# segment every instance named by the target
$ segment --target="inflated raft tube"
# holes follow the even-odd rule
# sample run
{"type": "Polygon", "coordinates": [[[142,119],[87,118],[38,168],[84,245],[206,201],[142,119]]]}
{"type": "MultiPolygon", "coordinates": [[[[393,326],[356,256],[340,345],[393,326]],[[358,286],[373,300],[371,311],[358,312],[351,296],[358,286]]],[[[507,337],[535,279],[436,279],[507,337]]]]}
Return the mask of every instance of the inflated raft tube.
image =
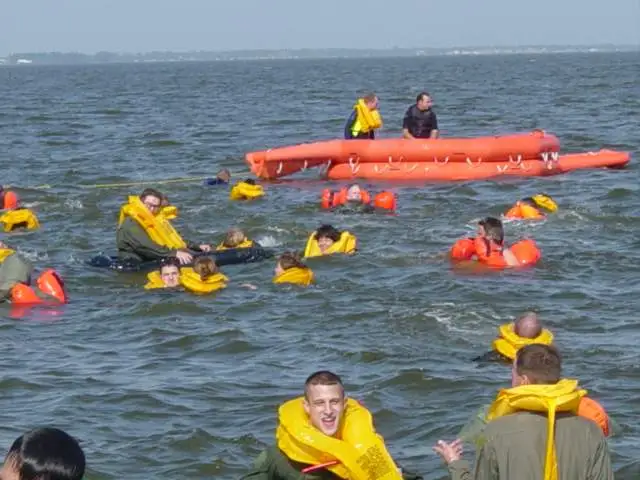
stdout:
{"type": "MultiPolygon", "coordinates": [[[[273,251],[265,249],[261,247],[253,247],[249,248],[230,249],[193,255],[194,257],[205,256],[212,258],[219,267],[238,264],[258,262],[272,257],[275,255],[273,251]]],[[[144,262],[140,262],[130,259],[122,259],[115,256],[102,255],[98,255],[87,261],[88,265],[98,268],[104,268],[124,272],[148,272],[160,268],[160,260],[144,262]]]]}
{"type": "Polygon", "coordinates": [[[326,173],[326,177],[331,180],[402,181],[470,181],[509,176],[526,177],[540,177],[557,175],[583,169],[610,168],[622,168],[630,162],[630,154],[626,152],[607,150],[600,151],[561,155],[556,157],[548,156],[546,160],[527,160],[523,159],[503,162],[486,162],[480,161],[458,162],[443,161],[431,162],[401,162],[342,164],[331,166],[326,173]]]}
{"type": "Polygon", "coordinates": [[[558,137],[540,130],[529,132],[509,135],[468,138],[408,139],[391,138],[371,140],[330,140],[271,149],[263,151],[250,152],[245,155],[245,160],[254,174],[260,178],[269,179],[284,177],[303,170],[326,164],[351,166],[355,164],[382,163],[446,162],[451,163],[484,162],[484,163],[516,161],[526,159],[537,159],[544,155],[560,152],[560,143],[558,137]]]}

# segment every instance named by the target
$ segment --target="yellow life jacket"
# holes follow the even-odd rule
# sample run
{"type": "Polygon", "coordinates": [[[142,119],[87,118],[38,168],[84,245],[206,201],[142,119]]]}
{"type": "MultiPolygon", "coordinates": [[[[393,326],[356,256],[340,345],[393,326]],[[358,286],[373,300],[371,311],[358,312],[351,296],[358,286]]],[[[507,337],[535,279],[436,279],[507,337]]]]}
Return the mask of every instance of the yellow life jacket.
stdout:
{"type": "Polygon", "coordinates": [[[523,347],[530,344],[541,344],[550,345],[553,343],[554,335],[547,329],[543,329],[541,334],[534,338],[527,338],[521,337],[514,332],[514,323],[501,325],[498,329],[499,333],[499,337],[494,340],[493,345],[493,349],[502,355],[512,360],[514,359],[518,350],[523,347]]]}
{"type": "Polygon", "coordinates": [[[230,192],[230,200],[251,200],[264,196],[264,190],[262,185],[253,185],[243,182],[237,182],[233,187],[230,192]]]}
{"type": "Polygon", "coordinates": [[[165,288],[164,282],[162,280],[161,276],[160,271],[156,270],[151,272],[147,274],[147,284],[145,284],[144,289],[156,289],[165,288]]]}
{"type": "Polygon", "coordinates": [[[351,480],[401,480],[402,477],[386,448],[383,439],[374,429],[371,413],[354,400],[348,398],[341,425],[336,436],[332,437],[326,435],[312,425],[303,407],[304,397],[299,397],[282,404],[279,409],[279,423],[276,433],[278,447],[290,460],[311,465],[316,465],[337,460],[339,464],[325,467],[340,478],[351,480]]]}
{"type": "Polygon", "coordinates": [[[378,129],[382,127],[382,120],[378,110],[370,110],[366,105],[364,99],[359,99],[353,108],[356,110],[356,119],[351,128],[353,136],[356,136],[360,133],[367,133],[372,130],[378,129]]]}
{"type": "Polygon", "coordinates": [[[581,400],[588,392],[583,389],[579,389],[577,380],[563,379],[554,385],[527,385],[501,390],[496,399],[489,409],[487,416],[488,421],[520,411],[547,413],[548,427],[544,474],[543,480],[558,480],[557,463],[554,438],[555,418],[557,412],[570,412],[577,415],[581,400]]]}
{"type": "MultiPolygon", "coordinates": [[[[199,293],[209,293],[226,287],[227,277],[220,273],[214,275],[208,278],[204,281],[201,280],[199,275],[190,267],[181,267],[179,279],[181,286],[192,292],[199,293]]],[[[159,270],[148,273],[147,278],[148,282],[144,288],[147,289],[159,289],[166,288],[163,281],[159,270]]]]}
{"type": "Polygon", "coordinates": [[[15,251],[15,250],[8,248],[0,248],[0,264],[6,260],[6,258],[16,252],[15,251]]]}
{"type": "Polygon", "coordinates": [[[314,276],[313,271],[309,268],[293,267],[286,270],[281,274],[273,278],[273,283],[279,284],[282,283],[289,283],[302,285],[307,286],[313,282],[314,276]]]}
{"type": "Polygon", "coordinates": [[[209,277],[203,281],[197,273],[191,267],[184,267],[180,269],[180,283],[188,290],[195,293],[210,293],[226,287],[227,285],[228,279],[223,273],[217,273],[209,277]]]}
{"type": "Polygon", "coordinates": [[[246,239],[245,240],[235,247],[227,247],[224,243],[224,241],[221,243],[216,247],[216,251],[221,251],[226,250],[232,248],[250,248],[254,246],[254,242],[252,240],[246,239]]]}
{"type": "Polygon", "coordinates": [[[162,207],[160,211],[159,215],[161,215],[167,220],[172,220],[178,217],[178,210],[176,206],[168,205],[169,206],[162,207]]]}
{"type": "Polygon", "coordinates": [[[557,203],[553,199],[547,195],[542,194],[538,194],[531,197],[536,205],[549,211],[549,212],[553,212],[557,211],[558,207],[557,203]]]}
{"type": "Polygon", "coordinates": [[[10,232],[19,228],[25,228],[29,230],[36,229],[40,227],[39,221],[34,213],[29,209],[19,209],[15,210],[11,210],[6,212],[0,216],[0,223],[4,223],[4,232],[10,232]]]}
{"type": "Polygon", "coordinates": [[[182,249],[186,248],[186,243],[166,218],[162,214],[154,215],[145,207],[138,196],[128,196],[128,204],[124,204],[121,208],[118,223],[119,227],[127,217],[134,219],[145,231],[154,243],[169,248],[178,249],[182,249]]]}
{"type": "Polygon", "coordinates": [[[316,232],[312,233],[307,242],[304,253],[304,257],[315,257],[324,255],[328,255],[336,253],[343,253],[347,254],[352,253],[356,250],[357,245],[357,241],[356,237],[347,231],[343,231],[339,240],[333,243],[325,253],[321,252],[316,239],[316,232]]]}

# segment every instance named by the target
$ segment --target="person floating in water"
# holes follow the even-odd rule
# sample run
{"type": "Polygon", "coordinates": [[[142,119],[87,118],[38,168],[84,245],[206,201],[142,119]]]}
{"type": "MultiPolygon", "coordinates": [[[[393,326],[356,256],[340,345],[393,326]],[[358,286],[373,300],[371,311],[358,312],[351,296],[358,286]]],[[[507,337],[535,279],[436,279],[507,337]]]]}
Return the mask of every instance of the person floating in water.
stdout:
{"type": "Polygon", "coordinates": [[[541,193],[536,195],[519,200],[504,215],[505,218],[512,219],[533,219],[538,220],[546,218],[546,212],[553,213],[557,211],[558,205],[549,195],[541,193]]]}
{"type": "Polygon", "coordinates": [[[197,244],[193,242],[185,242],[169,221],[161,213],[163,194],[154,189],[144,189],[140,196],[129,196],[127,203],[122,206],[116,236],[116,240],[119,258],[141,262],[161,259],[167,257],[174,256],[178,258],[182,264],[187,264],[193,261],[193,252],[207,252],[211,250],[211,246],[207,244],[197,244]]]}
{"type": "Polygon", "coordinates": [[[264,196],[264,189],[262,185],[256,184],[256,180],[248,178],[235,184],[232,188],[230,192],[230,200],[253,200],[264,196]]]}
{"type": "Polygon", "coordinates": [[[8,301],[14,304],[26,305],[47,304],[63,304],[67,302],[67,297],[63,281],[56,271],[52,269],[47,269],[36,279],[35,286],[31,286],[31,281],[34,271],[32,263],[21,254],[0,241],[0,302],[8,301]]]}
{"type": "Polygon", "coordinates": [[[6,190],[0,184],[0,222],[5,232],[11,232],[18,229],[34,230],[40,228],[39,220],[35,214],[31,209],[21,208],[19,196],[14,192],[6,190]]]}
{"type": "Polygon", "coordinates": [[[224,240],[216,247],[216,251],[221,251],[229,249],[260,247],[258,243],[247,238],[246,234],[242,230],[238,228],[231,228],[227,233],[224,240]]]}
{"type": "Polygon", "coordinates": [[[379,105],[378,97],[373,93],[369,93],[362,98],[358,99],[345,125],[344,134],[344,139],[375,139],[375,130],[382,128],[382,120],[378,109],[379,105]]]}
{"type": "Polygon", "coordinates": [[[321,225],[317,230],[310,235],[305,248],[303,256],[306,258],[332,254],[336,253],[353,254],[357,251],[357,240],[355,236],[347,231],[339,231],[331,225],[321,225]]]}
{"type": "Polygon", "coordinates": [[[292,252],[284,252],[277,260],[275,269],[274,271],[275,275],[273,279],[273,283],[288,283],[309,286],[314,280],[314,275],[311,269],[301,261],[298,255],[292,252]]]}
{"type": "Polygon", "coordinates": [[[535,242],[530,239],[523,239],[508,248],[504,246],[504,230],[502,222],[494,217],[486,217],[478,223],[477,236],[473,238],[466,238],[458,240],[451,249],[450,254],[451,258],[456,261],[475,260],[486,266],[494,268],[521,267],[535,264],[540,258],[541,254],[535,242]]]}
{"type": "Polygon", "coordinates": [[[377,194],[372,198],[371,194],[358,184],[353,184],[333,193],[329,188],[322,191],[321,206],[324,209],[334,209],[342,211],[354,211],[362,213],[372,213],[378,210],[388,211],[394,211],[396,207],[396,199],[392,192],[384,191],[377,194]]]}
{"type": "Polygon", "coordinates": [[[318,371],[308,377],[304,386],[304,395],[285,402],[279,407],[276,444],[261,452],[254,462],[253,469],[240,480],[299,480],[306,479],[331,480],[379,478],[375,472],[386,472],[384,478],[388,480],[421,480],[422,477],[398,467],[386,448],[383,438],[375,430],[371,413],[360,403],[346,396],[342,381],[339,376],[329,371],[318,371]],[[376,452],[367,456],[366,452],[376,452]]]}
{"type": "Polygon", "coordinates": [[[204,181],[205,185],[228,185],[231,179],[231,174],[229,170],[223,167],[217,174],[215,178],[209,178],[204,181]]]}

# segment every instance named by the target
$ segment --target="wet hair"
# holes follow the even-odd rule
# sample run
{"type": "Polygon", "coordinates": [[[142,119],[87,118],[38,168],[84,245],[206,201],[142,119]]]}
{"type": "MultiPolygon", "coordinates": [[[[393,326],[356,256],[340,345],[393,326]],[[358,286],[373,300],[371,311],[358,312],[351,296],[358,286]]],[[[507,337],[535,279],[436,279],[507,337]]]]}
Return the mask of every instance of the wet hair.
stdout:
{"type": "Polygon", "coordinates": [[[363,99],[366,103],[370,103],[375,102],[376,98],[377,100],[377,96],[376,94],[372,92],[368,92],[368,93],[364,95],[363,99]]]}
{"type": "Polygon", "coordinates": [[[302,262],[298,254],[291,252],[287,251],[282,254],[278,259],[278,263],[283,270],[287,270],[291,268],[299,268],[308,269],[309,267],[302,262]]]}
{"type": "Polygon", "coordinates": [[[223,245],[228,248],[234,248],[246,240],[246,236],[242,230],[237,228],[233,228],[228,231],[224,240],[223,245]]]}
{"type": "Polygon", "coordinates": [[[163,194],[157,190],[152,188],[146,188],[148,189],[144,189],[139,198],[143,201],[148,197],[151,196],[158,198],[162,203],[163,199],[164,198],[165,198],[163,194]]]}
{"type": "Polygon", "coordinates": [[[532,384],[555,384],[561,379],[561,355],[555,347],[542,344],[531,344],[523,347],[516,353],[516,359],[515,364],[517,373],[521,376],[526,375],[532,384]]]}
{"type": "Polygon", "coordinates": [[[203,281],[214,274],[218,273],[218,268],[215,262],[212,258],[208,257],[198,257],[194,262],[193,266],[193,270],[200,275],[200,279],[203,281]]]}
{"type": "Polygon", "coordinates": [[[500,245],[502,245],[504,241],[504,232],[502,222],[498,219],[494,217],[487,217],[477,223],[484,228],[485,234],[486,237],[494,241],[500,245]]]}
{"type": "Polygon", "coordinates": [[[428,92],[424,91],[420,93],[419,93],[416,98],[416,103],[417,103],[423,99],[423,97],[431,97],[431,96],[428,92]]]}
{"type": "Polygon", "coordinates": [[[85,472],[86,462],[84,453],[78,442],[65,432],[56,428],[38,428],[25,433],[13,442],[7,454],[7,461],[11,461],[19,475],[19,480],[81,480],[85,472]]]}
{"type": "Polygon", "coordinates": [[[304,388],[305,390],[305,397],[309,398],[308,397],[308,390],[310,386],[315,385],[340,385],[342,392],[344,397],[344,386],[340,377],[332,372],[328,371],[317,371],[309,376],[306,380],[304,388]]]}
{"type": "Polygon", "coordinates": [[[256,183],[254,179],[248,178],[242,182],[251,185],[256,185],[256,183]]]}
{"type": "Polygon", "coordinates": [[[316,240],[319,240],[321,238],[328,238],[336,242],[340,240],[341,234],[336,228],[331,225],[323,224],[316,231],[316,240]]]}
{"type": "Polygon", "coordinates": [[[180,262],[178,258],[174,256],[169,256],[171,257],[165,257],[161,260],[160,265],[160,271],[162,274],[162,271],[165,267],[170,266],[174,266],[178,268],[178,270],[181,266],[180,262]]]}
{"type": "Polygon", "coordinates": [[[231,178],[231,174],[229,170],[227,168],[223,168],[216,174],[216,178],[225,179],[223,180],[227,181],[231,178]]]}

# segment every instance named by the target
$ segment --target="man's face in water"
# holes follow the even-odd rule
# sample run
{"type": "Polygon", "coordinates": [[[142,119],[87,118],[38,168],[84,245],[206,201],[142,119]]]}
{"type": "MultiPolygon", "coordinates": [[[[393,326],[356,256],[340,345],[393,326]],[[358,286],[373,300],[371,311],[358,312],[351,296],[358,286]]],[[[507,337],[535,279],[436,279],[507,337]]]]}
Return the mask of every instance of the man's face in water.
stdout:
{"type": "Polygon", "coordinates": [[[164,285],[169,288],[175,287],[179,285],[179,270],[177,266],[173,265],[169,265],[162,267],[160,274],[164,285]]]}
{"type": "Polygon", "coordinates": [[[305,410],[309,417],[312,425],[323,433],[328,436],[335,436],[339,428],[346,404],[346,400],[343,389],[341,385],[336,384],[334,385],[308,385],[304,405],[305,410]]]}
{"type": "Polygon", "coordinates": [[[346,199],[349,201],[359,201],[362,199],[362,195],[360,187],[357,185],[353,185],[347,190],[346,199]]]}

